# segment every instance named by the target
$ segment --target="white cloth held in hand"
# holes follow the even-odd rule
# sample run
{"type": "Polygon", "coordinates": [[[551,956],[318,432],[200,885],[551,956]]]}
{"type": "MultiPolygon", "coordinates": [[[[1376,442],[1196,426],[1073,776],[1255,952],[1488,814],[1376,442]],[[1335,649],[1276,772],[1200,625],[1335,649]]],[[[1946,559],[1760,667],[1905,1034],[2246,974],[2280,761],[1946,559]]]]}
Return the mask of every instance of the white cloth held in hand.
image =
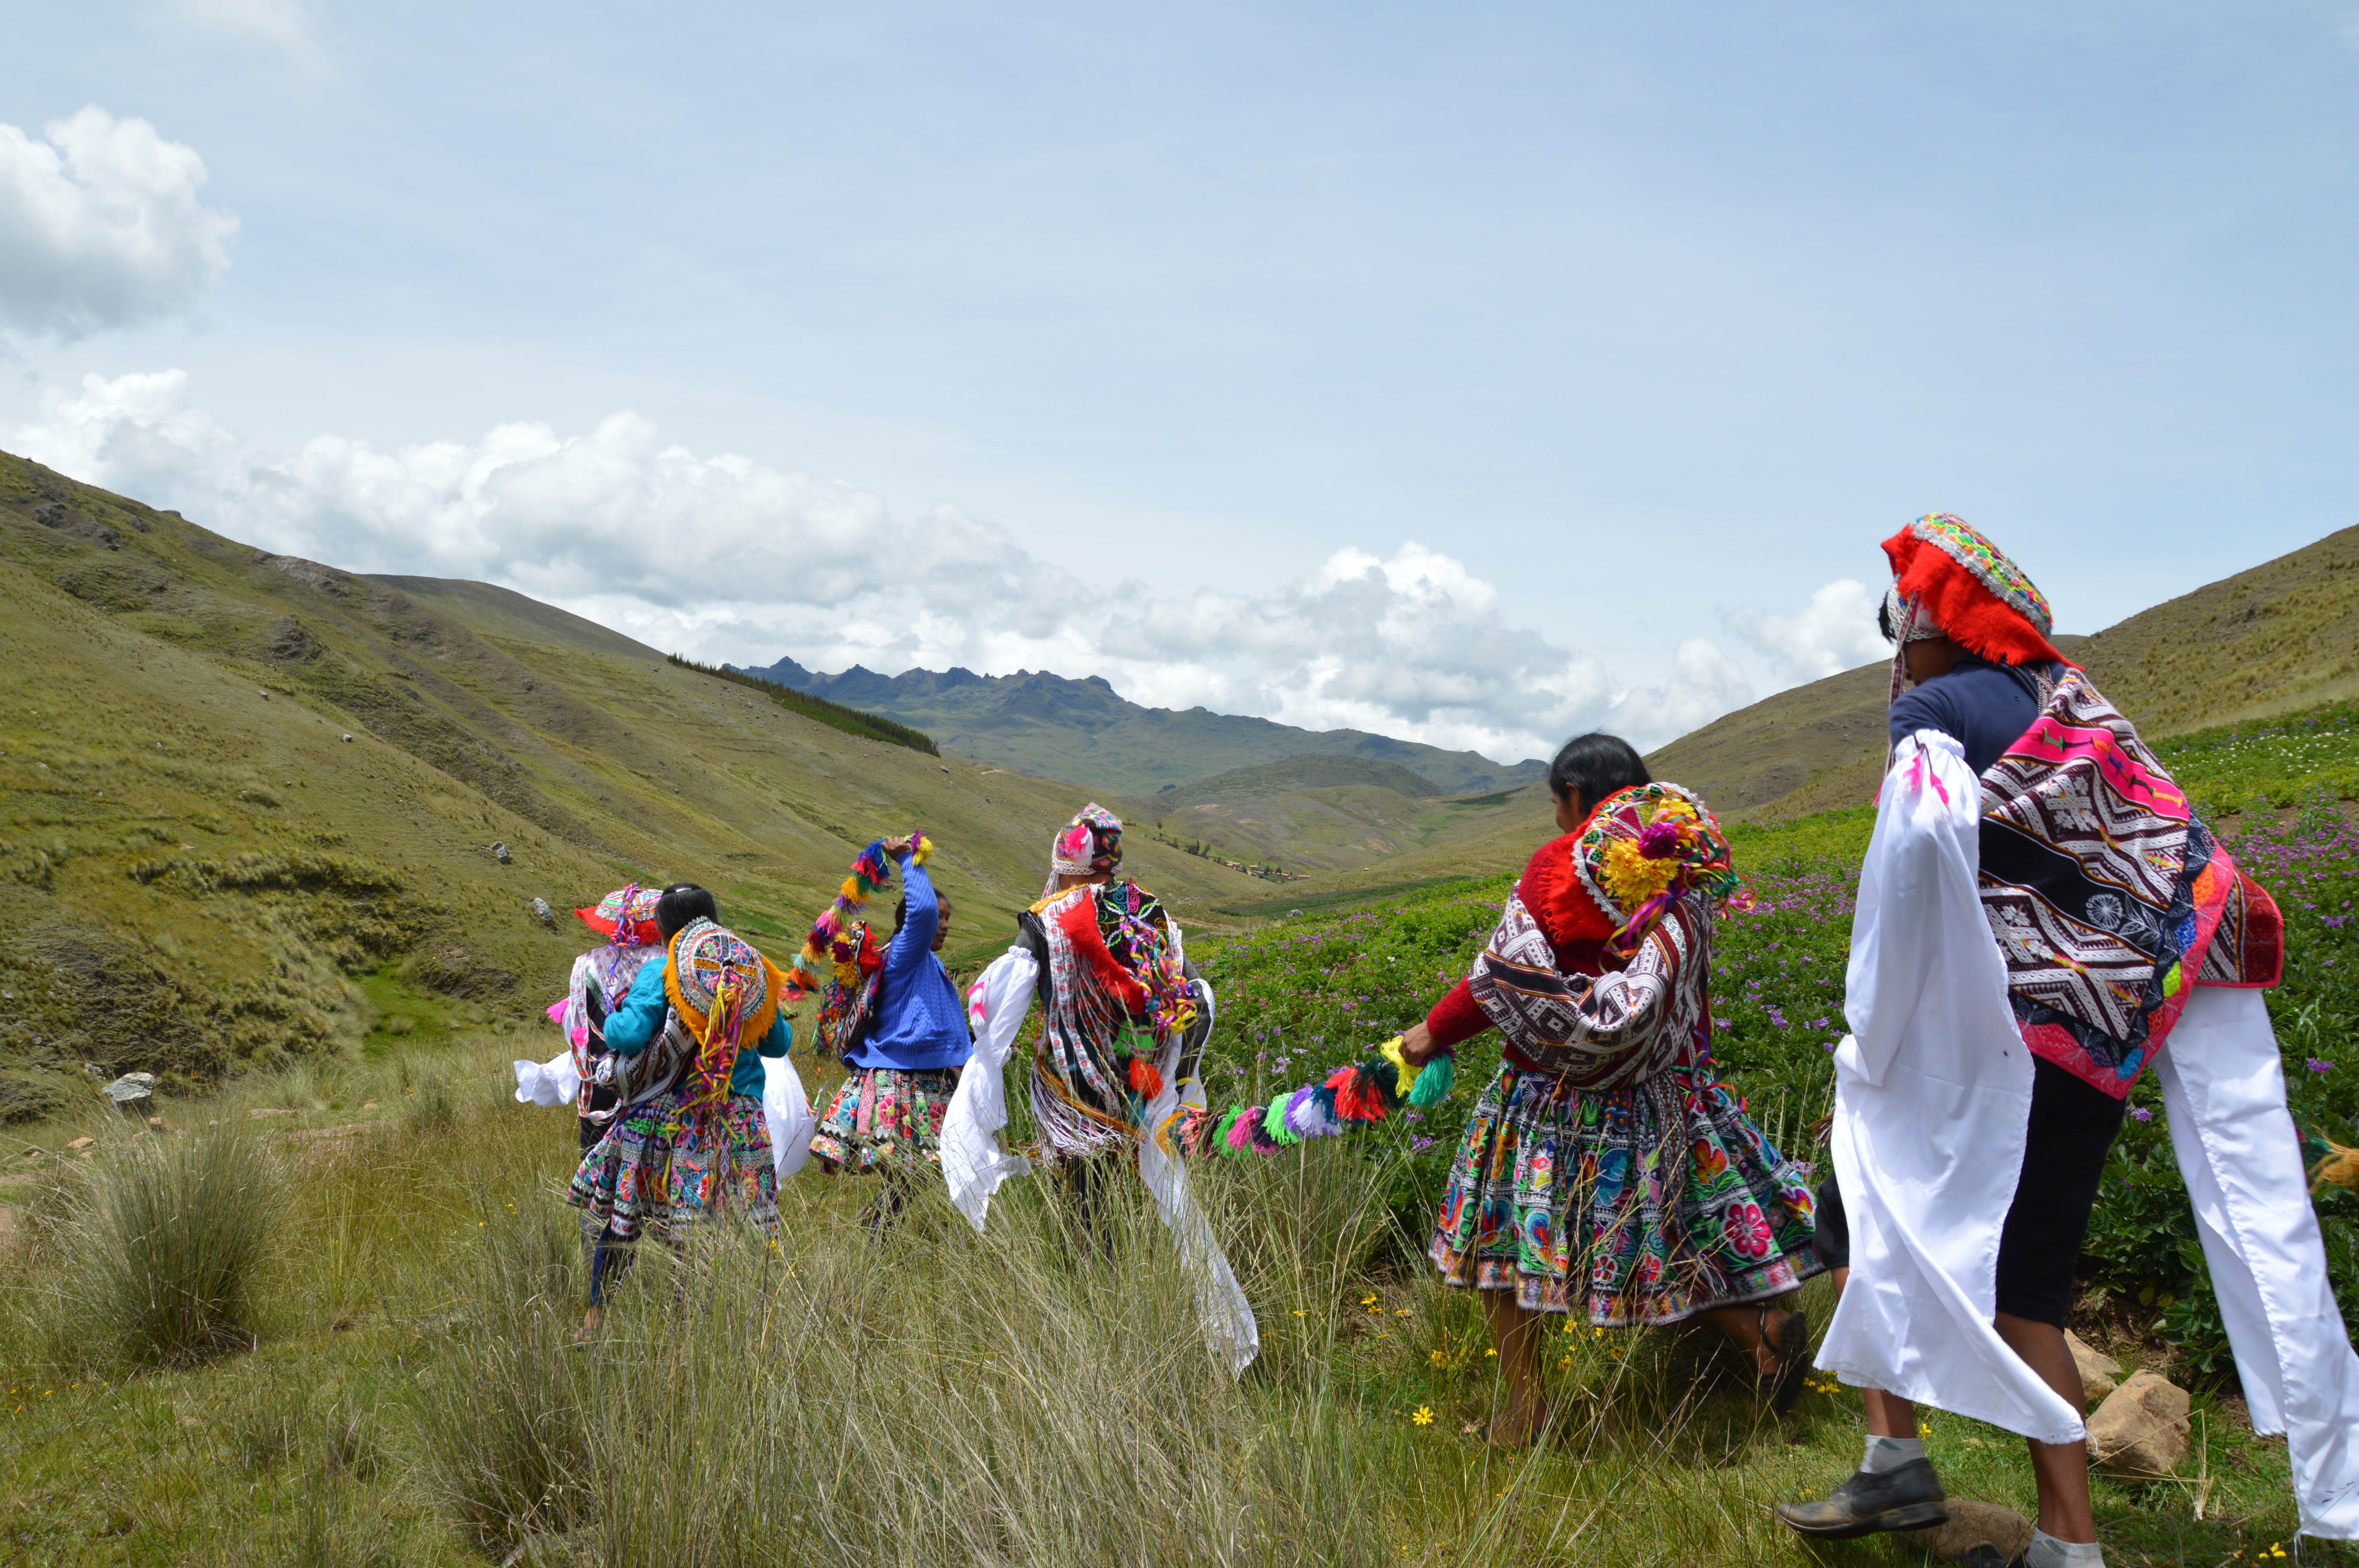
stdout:
{"type": "Polygon", "coordinates": [[[1000,1149],[997,1136],[1007,1121],[1004,1072],[1015,1037],[1029,1010],[1038,976],[1038,962],[1027,949],[1018,946],[994,961],[967,990],[969,1021],[976,1025],[975,1044],[947,1109],[940,1137],[940,1162],[951,1200],[980,1233],[984,1229],[989,1201],[1005,1178],[1029,1173],[1029,1162],[1000,1149]]]}
{"type": "Polygon", "coordinates": [[[788,1057],[761,1057],[764,1077],[762,1100],[765,1120],[772,1143],[776,1176],[782,1181],[799,1173],[810,1159],[810,1141],[818,1119],[808,1100],[799,1075],[788,1057]]]}
{"type": "Polygon", "coordinates": [[[2201,987],[2192,994],[2156,1064],[2175,1153],[2195,1211],[2202,1249],[2256,1433],[2286,1433],[2302,1533],[2331,1539],[2359,1539],[2359,1368],[2334,1294],[2294,1125],[2287,1108],[2282,1058],[2262,995],[2252,989],[2201,987]]]}
{"type": "Polygon", "coordinates": [[[1816,1363],[1854,1385],[1876,1388],[2056,1444],[2082,1440],[2082,1417],[2000,1339],[1995,1330],[1996,1249],[2023,1160],[2034,1067],[2007,1001],[2006,973],[1977,892],[1980,787],[1954,738],[1926,730],[1902,741],[1882,787],[1874,833],[1863,866],[1847,979],[1846,1017],[1853,1030],[1836,1052],[1836,1108],[1831,1143],[1851,1232],[1852,1272],[1816,1363]]]}
{"type": "Polygon", "coordinates": [[[512,1063],[517,1085],[515,1097],[518,1103],[552,1107],[572,1103],[582,1080],[570,1048],[544,1064],[517,1059],[512,1063]]]}

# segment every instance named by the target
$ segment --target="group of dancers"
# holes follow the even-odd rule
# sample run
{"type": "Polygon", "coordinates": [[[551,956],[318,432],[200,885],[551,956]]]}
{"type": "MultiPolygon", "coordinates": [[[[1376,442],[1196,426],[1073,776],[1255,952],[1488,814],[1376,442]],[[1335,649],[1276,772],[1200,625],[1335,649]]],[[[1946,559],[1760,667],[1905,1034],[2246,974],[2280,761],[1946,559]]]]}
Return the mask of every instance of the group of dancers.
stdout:
{"type": "Polygon", "coordinates": [[[1797,1286],[1832,1269],[1839,1294],[1814,1364],[1864,1390],[1868,1434],[1861,1465],[1822,1498],[1777,1509],[1805,1537],[1838,1538],[1942,1523],[1948,1507],[1917,1428],[1917,1402],[1976,1417],[2027,1438],[2039,1496],[2030,1568],[2102,1563],[2090,1498],[2082,1385],[2062,1332],[2076,1264],[2110,1147],[2138,1071],[2153,1065],[2256,1431],[2288,1433],[2303,1530],[2359,1539],[2359,1369],[2333,1298],[2261,990],[2279,978],[2283,925],[2267,892],[2238,870],[2129,724],[2050,643],[2048,602],[2005,553],[1958,517],[1930,514],[1884,543],[1895,577],[1879,620],[1895,647],[1887,763],[1859,889],[1825,1180],[1771,1146],[1714,1062],[1711,981],[1721,914],[1748,900],[1725,833],[1695,793],[1654,778],[1627,742],[1601,733],[1570,741],[1549,769],[1560,836],[1532,855],[1468,975],[1374,1059],[1262,1107],[1215,1111],[1198,1076],[1216,1003],[1162,902],[1122,872],[1122,823],[1093,803],[1054,835],[1048,881],[1008,951],[962,992],[938,957],[951,921],[919,833],[872,844],[786,970],[728,929],[703,888],[621,889],[581,915],[607,940],[578,960],[559,1018],[570,1050],[547,1066],[518,1063],[519,1097],[579,1104],[582,1152],[569,1190],[592,1246],[587,1335],[643,1232],[677,1247],[721,1215],[774,1229],[778,1179],[805,1165],[884,1178],[864,1221],[881,1227],[934,1174],[978,1229],[999,1184],[1041,1162],[1059,1172],[1084,1238],[1102,1237],[1104,1184],[1135,1166],[1189,1267],[1210,1347],[1240,1373],[1259,1346],[1251,1309],[1187,1186],[1190,1155],[1264,1149],[1381,1119],[1471,1039],[1496,1028],[1501,1058],[1467,1117],[1429,1248],[1444,1284],[1476,1292],[1498,1352],[1504,1390],[1491,1441],[1524,1444],[1549,1427],[1539,1328],[1552,1315],[1611,1327],[1709,1322],[1750,1357],[1766,1406],[1784,1414],[1814,1363],[1797,1286]],[[789,1061],[791,1005],[819,997],[811,1029],[850,1074],[815,1113],[789,1061]],[[1006,1149],[1007,1057],[1034,1003],[1043,1011],[1027,1075],[1034,1144],[1006,1149]],[[866,900],[895,880],[902,891],[889,940],[871,934],[866,900]]]}

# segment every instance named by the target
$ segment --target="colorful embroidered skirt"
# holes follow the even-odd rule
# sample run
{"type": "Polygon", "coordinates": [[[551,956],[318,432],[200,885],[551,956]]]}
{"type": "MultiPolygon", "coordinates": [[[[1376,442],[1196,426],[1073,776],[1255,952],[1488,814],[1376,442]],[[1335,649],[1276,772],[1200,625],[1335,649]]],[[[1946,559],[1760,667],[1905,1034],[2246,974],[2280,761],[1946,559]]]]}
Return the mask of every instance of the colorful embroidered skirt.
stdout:
{"type": "Polygon", "coordinates": [[[1518,1304],[1534,1311],[1579,1314],[1606,1327],[1670,1323],[1715,1307],[1763,1300],[1788,1291],[1822,1268],[1810,1249],[1812,1198],[1800,1170],[1769,1145],[1727,1086],[1680,1067],[1622,1090],[1583,1092],[1558,1077],[1503,1065],[1472,1109],[1445,1193],[1430,1255],[1450,1285],[1516,1292],[1518,1304]]]}
{"type": "Polygon", "coordinates": [[[630,1238],[646,1227],[665,1237],[677,1237],[704,1220],[732,1214],[767,1232],[777,1225],[777,1181],[771,1144],[760,1100],[751,1096],[732,1093],[720,1111],[702,1123],[680,1123],[678,1095],[667,1090],[619,1119],[582,1161],[569,1187],[568,1201],[598,1216],[617,1238],[630,1238]]]}
{"type": "Polygon", "coordinates": [[[926,1162],[940,1164],[940,1130],[960,1075],[956,1069],[908,1070],[874,1068],[856,1071],[839,1087],[810,1140],[810,1152],[850,1171],[908,1170],[926,1162]]]}

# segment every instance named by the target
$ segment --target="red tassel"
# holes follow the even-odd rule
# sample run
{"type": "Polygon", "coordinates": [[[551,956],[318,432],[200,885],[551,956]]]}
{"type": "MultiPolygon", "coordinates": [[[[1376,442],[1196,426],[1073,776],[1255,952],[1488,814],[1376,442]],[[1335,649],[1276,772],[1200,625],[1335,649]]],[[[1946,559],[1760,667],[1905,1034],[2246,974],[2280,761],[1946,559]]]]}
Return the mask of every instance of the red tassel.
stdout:
{"type": "Polygon", "coordinates": [[[1152,1100],[1162,1092],[1163,1079],[1154,1065],[1144,1057],[1135,1056],[1130,1059],[1128,1069],[1128,1080],[1133,1090],[1146,1099],[1152,1100]]]}
{"type": "MultiPolygon", "coordinates": [[[[1336,1113],[1339,1119],[1349,1122],[1375,1122],[1386,1119],[1386,1108],[1373,1070],[1365,1068],[1343,1069],[1327,1082],[1336,1090],[1336,1113]]],[[[1389,1064],[1378,1063],[1375,1068],[1390,1071],[1389,1064]]]]}

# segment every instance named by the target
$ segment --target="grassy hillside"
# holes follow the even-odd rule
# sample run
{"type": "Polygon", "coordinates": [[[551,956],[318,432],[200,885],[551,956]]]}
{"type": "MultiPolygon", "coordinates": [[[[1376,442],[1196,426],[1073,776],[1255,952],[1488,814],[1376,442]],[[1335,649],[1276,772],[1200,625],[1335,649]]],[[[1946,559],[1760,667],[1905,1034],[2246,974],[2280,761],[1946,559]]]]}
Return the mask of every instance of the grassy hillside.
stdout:
{"type": "Polygon", "coordinates": [[[745,669],[750,674],[919,727],[948,752],[1038,774],[1082,782],[1102,790],[1144,795],[1234,769],[1279,762],[1310,752],[1353,757],[1402,766],[1448,794],[1475,795],[1516,786],[1545,775],[1538,762],[1503,765],[1472,752],[1454,752],[1350,730],[1310,731],[1257,718],[1146,708],[1123,698],[1102,676],[1075,680],[1041,671],[987,677],[959,668],[941,673],[915,669],[889,677],[858,666],[836,675],[813,674],[788,658],[771,666],[745,669]]]}
{"type": "MultiPolygon", "coordinates": [[[[698,880],[716,891],[728,918],[783,959],[833,890],[856,847],[879,833],[922,824],[942,843],[938,876],[959,908],[952,954],[992,950],[1038,889],[1049,836],[1088,795],[1079,787],[850,736],[557,610],[483,584],[370,579],[258,550],[0,453],[0,663],[12,679],[0,712],[0,865],[15,900],[0,949],[0,1117],[38,1110],[86,1086],[82,1066],[195,1076],[417,1030],[441,1032],[553,995],[586,934],[565,912],[626,881],[698,880]]],[[[1131,863],[1185,915],[1266,886],[1141,836],[1131,863]]]]}
{"type": "MultiPolygon", "coordinates": [[[[2354,528],[2147,610],[2093,635],[2056,640],[2150,740],[2246,719],[2275,715],[2359,692],[2359,528],[2354,528]]],[[[1658,775],[1691,784],[1730,817],[1793,816],[1855,803],[1872,795],[1884,742],[1888,666],[1878,663],[1776,695],[1670,743],[1649,758],[1658,775]]]]}

